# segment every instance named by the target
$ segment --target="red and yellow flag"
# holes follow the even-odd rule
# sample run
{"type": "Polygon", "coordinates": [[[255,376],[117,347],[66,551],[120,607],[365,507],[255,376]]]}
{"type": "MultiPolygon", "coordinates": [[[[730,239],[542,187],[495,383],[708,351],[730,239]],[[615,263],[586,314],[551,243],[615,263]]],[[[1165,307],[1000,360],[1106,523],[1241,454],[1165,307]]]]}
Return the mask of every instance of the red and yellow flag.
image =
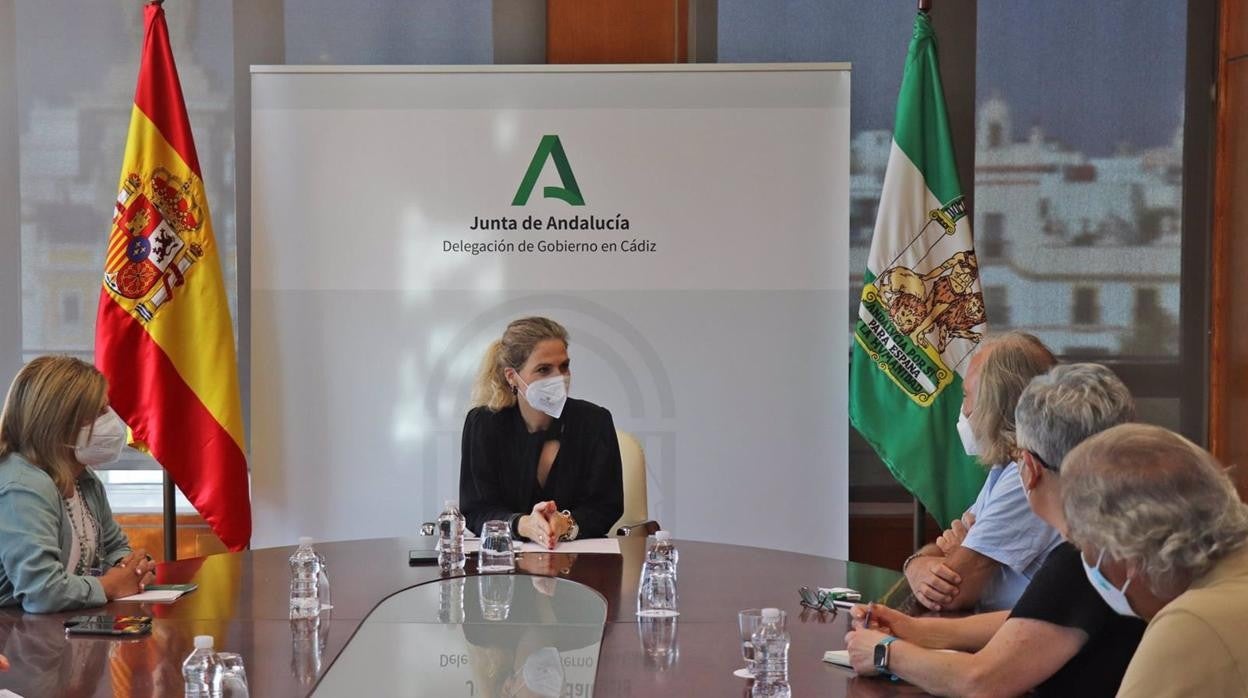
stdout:
{"type": "Polygon", "coordinates": [[[96,364],[109,380],[111,404],[131,429],[133,446],[152,454],[231,551],[247,547],[251,533],[251,510],[235,352],[230,316],[200,168],[171,49],[163,9],[157,1],[145,6],[145,34],[134,104],[107,253],[96,328],[96,364]]]}

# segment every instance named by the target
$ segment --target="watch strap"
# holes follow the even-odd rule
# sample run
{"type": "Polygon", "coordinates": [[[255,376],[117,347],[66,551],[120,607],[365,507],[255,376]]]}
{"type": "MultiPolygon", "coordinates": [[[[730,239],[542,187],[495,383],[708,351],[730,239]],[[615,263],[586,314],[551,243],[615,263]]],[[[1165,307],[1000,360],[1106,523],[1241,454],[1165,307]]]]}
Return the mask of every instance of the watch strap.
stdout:
{"type": "Polygon", "coordinates": [[[889,646],[898,639],[893,636],[886,636],[876,644],[876,648],[884,648],[884,660],[882,664],[877,661],[873,662],[878,672],[888,674],[889,646]]]}

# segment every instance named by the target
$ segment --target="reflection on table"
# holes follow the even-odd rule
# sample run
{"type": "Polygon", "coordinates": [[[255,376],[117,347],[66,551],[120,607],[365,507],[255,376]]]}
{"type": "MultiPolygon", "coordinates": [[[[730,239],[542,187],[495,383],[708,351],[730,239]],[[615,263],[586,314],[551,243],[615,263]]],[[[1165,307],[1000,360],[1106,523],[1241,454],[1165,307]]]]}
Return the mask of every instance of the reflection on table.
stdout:
{"type": "Polygon", "coordinates": [[[461,574],[444,577],[435,566],[408,566],[408,552],[418,540],[398,538],[317,544],[331,571],[334,609],[306,622],[288,620],[290,547],[250,551],[161,564],[161,583],[198,583],[199,590],[168,606],[117,601],[99,609],[44,615],[25,615],[19,608],[0,609],[0,651],[14,664],[11,671],[0,674],[0,685],[30,698],[45,696],[137,698],[177,695],[181,688],[180,666],[197,634],[213,635],[217,650],[236,652],[244,658],[252,696],[283,696],[447,695],[537,695],[559,678],[550,670],[553,649],[564,669],[563,684],[573,696],[748,696],[749,683],[732,675],[742,662],[736,611],[745,608],[774,606],[789,613],[791,683],[795,695],[846,696],[915,695],[913,688],[879,679],[855,679],[849,671],[821,662],[825,650],[843,648],[848,614],[803,614],[797,591],[799,586],[852,586],[878,602],[902,579],[895,571],[780,550],[680,541],[680,617],[667,622],[640,622],[635,614],[645,539],[620,539],[621,555],[528,553],[518,557],[516,574],[479,577],[472,557],[461,574]],[[82,614],[155,616],[152,636],[138,640],[66,639],[62,624],[67,617],[82,614]],[[393,685],[373,689],[383,679],[393,685]]]}
{"type": "Polygon", "coordinates": [[[568,580],[522,574],[485,574],[471,577],[458,576],[402,591],[383,601],[366,620],[317,688],[317,695],[349,695],[363,685],[375,695],[450,698],[508,698],[512,696],[591,696],[607,609],[606,599],[588,587],[568,580]]]}

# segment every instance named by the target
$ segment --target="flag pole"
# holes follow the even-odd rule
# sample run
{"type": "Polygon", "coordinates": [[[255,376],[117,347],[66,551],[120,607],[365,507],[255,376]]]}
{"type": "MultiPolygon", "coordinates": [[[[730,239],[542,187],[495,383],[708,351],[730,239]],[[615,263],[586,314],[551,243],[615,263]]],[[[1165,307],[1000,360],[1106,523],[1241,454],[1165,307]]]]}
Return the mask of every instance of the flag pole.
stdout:
{"type": "Polygon", "coordinates": [[[164,560],[174,562],[177,558],[176,501],[174,484],[167,471],[163,471],[163,515],[164,560]]]}
{"type": "Polygon", "coordinates": [[[913,551],[916,552],[922,548],[925,544],[925,528],[927,513],[925,508],[917,497],[912,497],[913,501],[913,516],[912,535],[913,551]]]}
{"type": "MultiPolygon", "coordinates": [[[[917,496],[912,496],[913,504],[912,543],[914,553],[922,548],[925,543],[925,532],[927,511],[917,496]]],[[[932,5],[932,0],[917,0],[917,6],[918,12],[925,15],[929,15],[932,5]]]]}

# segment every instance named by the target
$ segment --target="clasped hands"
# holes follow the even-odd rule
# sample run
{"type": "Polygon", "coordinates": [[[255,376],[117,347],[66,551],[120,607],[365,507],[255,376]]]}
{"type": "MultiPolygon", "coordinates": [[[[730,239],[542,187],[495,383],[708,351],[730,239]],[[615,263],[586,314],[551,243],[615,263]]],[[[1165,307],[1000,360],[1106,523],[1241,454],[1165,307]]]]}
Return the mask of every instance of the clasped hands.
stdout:
{"type": "Polygon", "coordinates": [[[143,592],[147,585],[155,581],[155,564],[148,556],[145,550],[134,550],[99,578],[108,601],[143,592]]]}
{"type": "Polygon", "coordinates": [[[518,521],[517,528],[520,535],[539,545],[553,550],[561,536],[567,531],[568,523],[567,518],[560,514],[554,500],[537,503],[530,514],[522,515],[518,521]]]}

